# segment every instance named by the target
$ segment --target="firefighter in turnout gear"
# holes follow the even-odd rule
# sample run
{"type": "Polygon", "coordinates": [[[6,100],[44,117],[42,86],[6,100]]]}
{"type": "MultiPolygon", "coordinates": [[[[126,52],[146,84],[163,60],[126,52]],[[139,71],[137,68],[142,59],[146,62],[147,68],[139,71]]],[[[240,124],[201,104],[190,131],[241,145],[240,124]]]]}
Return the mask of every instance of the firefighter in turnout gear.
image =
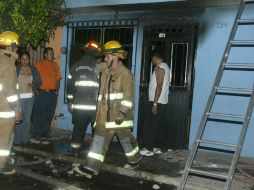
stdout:
{"type": "Polygon", "coordinates": [[[7,31],[0,34],[0,68],[0,173],[5,174],[12,174],[15,170],[11,169],[8,165],[8,157],[10,153],[14,137],[15,123],[21,121],[21,113],[17,91],[17,80],[15,63],[18,57],[16,53],[17,49],[17,45],[19,44],[19,37],[15,32],[7,31]]]}
{"type": "Polygon", "coordinates": [[[67,101],[69,110],[72,114],[72,122],[74,126],[72,136],[72,141],[70,147],[71,147],[71,151],[75,154],[79,153],[82,149],[82,147],[87,128],[87,127],[94,119],[96,112],[96,108],[98,95],[99,85],[99,64],[96,59],[100,56],[101,50],[100,44],[94,41],[90,41],[81,49],[85,54],[82,59],[73,64],[71,68],[68,76],[67,87],[67,101]]]}
{"type": "Polygon", "coordinates": [[[84,172],[91,173],[94,175],[98,175],[113,137],[117,136],[128,160],[129,166],[135,167],[141,159],[141,156],[139,152],[139,148],[135,139],[131,133],[131,129],[133,128],[133,113],[135,89],[135,81],[133,76],[129,70],[124,66],[120,59],[125,59],[126,53],[119,42],[115,41],[110,41],[104,45],[105,63],[102,64],[101,69],[101,82],[98,100],[98,107],[95,124],[95,134],[89,151],[87,157],[87,164],[83,167],[78,168],[84,172]]]}

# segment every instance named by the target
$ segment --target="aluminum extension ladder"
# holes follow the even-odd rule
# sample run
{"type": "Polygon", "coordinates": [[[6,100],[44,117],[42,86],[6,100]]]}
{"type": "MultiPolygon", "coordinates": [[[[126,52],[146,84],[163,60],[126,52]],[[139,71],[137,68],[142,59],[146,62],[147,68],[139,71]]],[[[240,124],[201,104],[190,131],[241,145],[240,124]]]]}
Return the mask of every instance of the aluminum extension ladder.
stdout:
{"type": "Polygon", "coordinates": [[[234,63],[228,63],[228,58],[231,47],[254,47],[254,40],[235,40],[235,35],[237,31],[239,25],[254,25],[254,18],[248,19],[242,19],[243,12],[247,6],[254,6],[254,0],[241,0],[241,1],[226,47],[221,61],[220,66],[213,85],[205,110],[202,117],[195,141],[193,145],[189,156],[187,160],[185,168],[177,190],[184,190],[190,175],[194,175],[205,178],[210,179],[224,181],[225,183],[224,190],[229,190],[231,186],[233,180],[233,176],[236,168],[237,163],[239,159],[242,147],[252,112],[254,103],[254,87],[249,89],[243,88],[223,87],[219,86],[225,69],[232,69],[236,71],[238,70],[245,69],[252,71],[254,70],[254,64],[234,63]],[[196,169],[193,167],[198,150],[202,149],[201,143],[207,145],[218,146],[222,146],[226,151],[226,147],[234,148],[232,161],[228,172],[224,174],[213,172],[209,172],[202,170],[196,169]],[[238,140],[236,144],[222,143],[223,142],[203,140],[203,136],[206,127],[207,121],[210,117],[220,117],[231,120],[236,119],[240,119],[242,128],[241,128],[238,140]],[[211,112],[213,105],[215,97],[220,92],[224,92],[224,95],[228,95],[233,93],[237,95],[241,95],[242,93],[247,94],[247,97],[250,97],[247,110],[244,116],[240,115],[220,113],[215,113],[211,112]]]}

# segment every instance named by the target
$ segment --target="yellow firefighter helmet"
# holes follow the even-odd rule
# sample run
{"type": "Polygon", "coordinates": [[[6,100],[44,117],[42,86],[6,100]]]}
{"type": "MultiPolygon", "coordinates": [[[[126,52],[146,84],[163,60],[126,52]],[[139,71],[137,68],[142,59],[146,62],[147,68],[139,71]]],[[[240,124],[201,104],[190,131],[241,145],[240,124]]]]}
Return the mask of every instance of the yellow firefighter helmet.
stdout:
{"type": "Polygon", "coordinates": [[[110,41],[106,43],[105,42],[104,49],[104,53],[111,53],[118,57],[122,59],[125,59],[127,54],[127,52],[123,50],[122,45],[117,41],[110,41]]]}
{"type": "Polygon", "coordinates": [[[10,31],[6,31],[0,34],[0,46],[8,46],[15,45],[19,45],[19,38],[18,34],[17,34],[14,32],[10,31]]]}

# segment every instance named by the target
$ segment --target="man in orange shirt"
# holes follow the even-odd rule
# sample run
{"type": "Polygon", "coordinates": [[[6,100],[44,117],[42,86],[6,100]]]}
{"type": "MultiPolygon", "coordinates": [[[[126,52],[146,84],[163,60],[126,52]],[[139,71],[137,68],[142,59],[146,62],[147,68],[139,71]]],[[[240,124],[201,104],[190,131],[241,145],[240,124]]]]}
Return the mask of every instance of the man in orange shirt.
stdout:
{"type": "Polygon", "coordinates": [[[54,61],[54,50],[50,47],[45,48],[43,53],[44,59],[36,62],[35,66],[38,70],[41,77],[42,83],[36,96],[34,108],[34,115],[33,113],[34,118],[33,120],[34,122],[33,135],[36,140],[38,140],[34,142],[38,142],[41,138],[48,137],[50,130],[53,117],[55,112],[57,101],[57,97],[59,89],[61,77],[61,73],[59,65],[54,61]]]}

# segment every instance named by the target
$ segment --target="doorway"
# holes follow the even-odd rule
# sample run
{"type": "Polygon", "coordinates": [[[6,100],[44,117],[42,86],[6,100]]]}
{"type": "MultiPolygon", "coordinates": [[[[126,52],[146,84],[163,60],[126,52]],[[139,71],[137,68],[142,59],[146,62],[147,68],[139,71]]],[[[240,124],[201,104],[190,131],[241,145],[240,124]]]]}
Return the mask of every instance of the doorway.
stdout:
{"type": "Polygon", "coordinates": [[[142,65],[140,87],[139,116],[138,127],[138,139],[141,145],[144,138],[147,138],[143,135],[145,128],[144,124],[147,110],[151,109],[148,105],[148,87],[150,79],[150,73],[153,72],[154,67],[151,63],[151,56],[154,51],[158,52],[163,55],[164,60],[168,65],[170,69],[170,74],[169,101],[167,105],[167,110],[164,117],[165,117],[163,134],[160,134],[159,142],[162,144],[164,149],[185,149],[188,147],[192,102],[192,96],[194,80],[194,62],[197,33],[197,27],[194,25],[152,25],[154,26],[149,26],[144,29],[144,35],[142,65]]]}

